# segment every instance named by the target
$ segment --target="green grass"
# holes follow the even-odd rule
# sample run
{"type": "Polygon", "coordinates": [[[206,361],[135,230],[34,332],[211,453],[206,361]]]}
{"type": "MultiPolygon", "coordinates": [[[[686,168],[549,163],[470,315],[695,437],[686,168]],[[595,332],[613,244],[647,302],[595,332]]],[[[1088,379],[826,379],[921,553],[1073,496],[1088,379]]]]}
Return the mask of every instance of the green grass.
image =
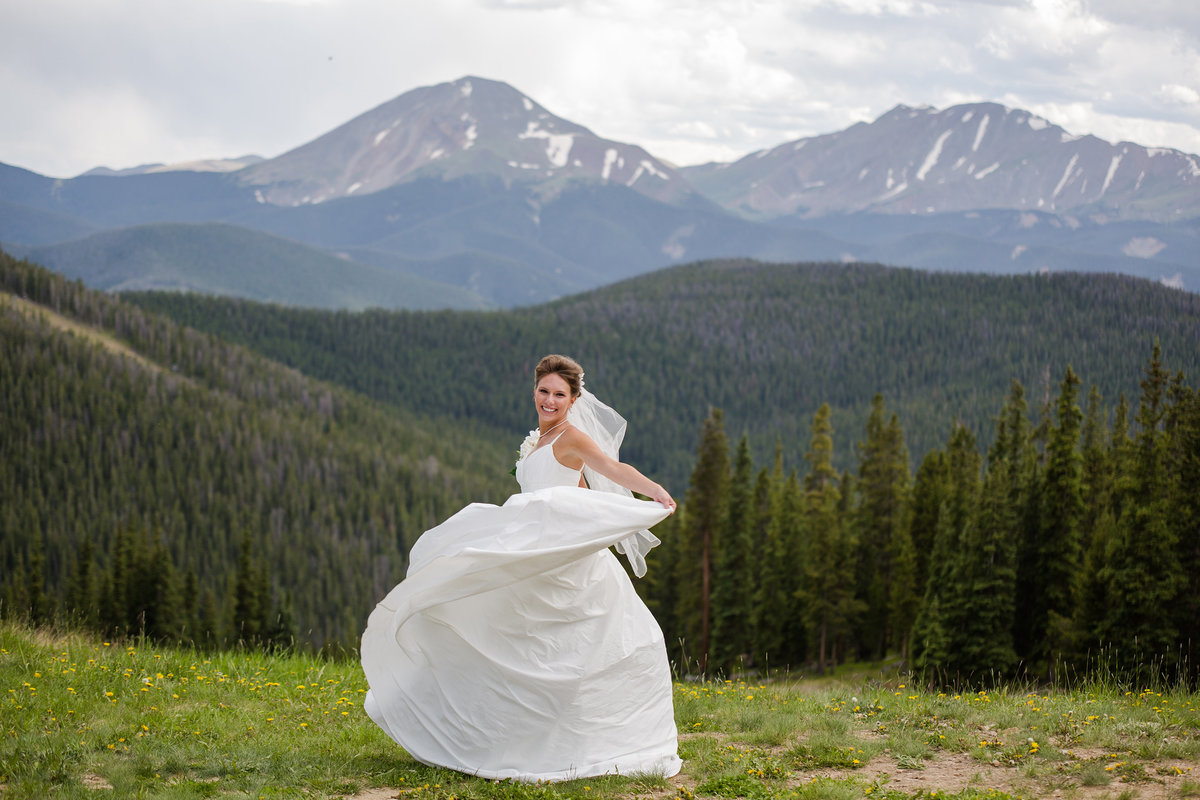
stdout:
{"type": "Polygon", "coordinates": [[[943,693],[915,687],[902,676],[826,679],[763,684],[739,680],[676,684],[676,706],[684,771],[677,779],[609,777],[542,786],[493,782],[421,765],[407,756],[365,716],[361,704],[367,687],[358,664],[301,655],[269,656],[255,652],[213,653],[0,626],[0,798],[317,798],[350,797],[375,787],[411,800],[584,800],[743,798],[747,800],[801,800],[805,798],[988,798],[1035,797],[1096,787],[1114,797],[1200,797],[1200,695],[1180,691],[1122,691],[1109,686],[1081,686],[1069,691],[1033,691],[1017,687],[974,693],[943,693]],[[964,785],[944,768],[952,762],[976,778],[964,785]]]}

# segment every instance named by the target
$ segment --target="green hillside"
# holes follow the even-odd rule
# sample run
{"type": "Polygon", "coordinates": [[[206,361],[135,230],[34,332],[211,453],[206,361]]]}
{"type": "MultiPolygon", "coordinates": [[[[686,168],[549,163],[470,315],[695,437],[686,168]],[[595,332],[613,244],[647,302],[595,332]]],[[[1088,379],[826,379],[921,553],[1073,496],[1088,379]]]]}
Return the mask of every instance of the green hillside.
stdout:
{"type": "Polygon", "coordinates": [[[530,371],[538,356],[555,350],[575,355],[586,368],[588,385],[631,420],[625,456],[681,492],[692,467],[699,429],[709,407],[721,407],[731,436],[748,434],[756,462],[767,463],[779,440],[788,455],[804,452],[812,414],[824,402],[831,404],[836,466],[850,466],[874,393],[882,393],[903,426],[914,468],[924,454],[943,445],[956,419],[972,429],[985,447],[1013,379],[1027,386],[1035,418],[1069,365],[1112,409],[1121,393],[1136,398],[1140,371],[1156,338],[1172,368],[1200,375],[1200,296],[1131,277],[1083,274],[1000,276],[933,273],[863,264],[770,264],[741,260],[702,263],[670,269],[541,306],[500,312],[325,312],[262,306],[245,301],[162,294],[125,295],[132,302],[252,348],[313,376],[338,383],[400,408],[520,431],[532,424],[527,408],[530,371]]]}
{"type": "Polygon", "coordinates": [[[218,223],[157,223],[103,231],[70,241],[20,249],[20,254],[71,278],[80,278],[90,287],[111,291],[142,289],[186,291],[251,298],[264,302],[315,308],[485,308],[491,304],[472,291],[405,271],[369,264],[248,228],[218,223]]]}
{"type": "Polygon", "coordinates": [[[122,302],[0,253],[0,443],[0,613],[31,613],[35,620],[60,618],[69,611],[103,630],[214,642],[294,634],[313,645],[355,643],[372,604],[402,576],[409,546],[418,534],[471,500],[500,501],[512,491],[509,450],[468,427],[440,424],[378,404],[122,302]]]}

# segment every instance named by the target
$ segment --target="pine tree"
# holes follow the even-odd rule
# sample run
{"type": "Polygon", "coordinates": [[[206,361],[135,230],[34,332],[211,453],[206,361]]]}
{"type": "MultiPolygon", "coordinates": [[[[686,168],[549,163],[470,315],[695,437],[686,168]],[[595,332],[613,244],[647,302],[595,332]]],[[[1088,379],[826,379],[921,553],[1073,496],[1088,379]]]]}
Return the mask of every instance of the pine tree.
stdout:
{"type": "Polygon", "coordinates": [[[978,524],[980,485],[980,460],[974,436],[965,426],[956,423],[947,445],[945,457],[948,479],[943,503],[938,514],[924,601],[914,629],[917,666],[933,679],[955,675],[966,677],[977,645],[974,633],[967,630],[969,616],[978,612],[977,604],[985,599],[973,597],[973,585],[979,573],[968,549],[978,538],[974,530],[978,524]]]}
{"type": "Polygon", "coordinates": [[[1200,386],[1194,391],[1187,386],[1183,374],[1179,373],[1172,382],[1166,432],[1169,437],[1169,473],[1173,479],[1168,517],[1175,525],[1175,536],[1179,545],[1177,556],[1183,581],[1176,617],[1182,660],[1188,671],[1184,677],[1193,688],[1200,677],[1200,597],[1200,386]]]}
{"type": "Polygon", "coordinates": [[[211,588],[207,588],[203,591],[198,613],[197,630],[195,640],[199,647],[210,650],[225,646],[226,636],[222,613],[217,601],[216,595],[211,588]]]}
{"type": "Polygon", "coordinates": [[[679,620],[685,640],[692,643],[694,657],[701,674],[707,674],[711,649],[711,610],[714,558],[719,545],[717,540],[726,523],[724,519],[730,475],[729,457],[721,410],[713,408],[702,427],[697,459],[686,498],[687,515],[677,567],[679,620]]]}
{"type": "Polygon", "coordinates": [[[876,394],[873,400],[866,428],[866,439],[858,445],[859,460],[858,485],[861,500],[855,519],[859,547],[858,562],[858,594],[865,604],[860,631],[860,649],[863,654],[876,659],[883,657],[889,646],[900,645],[908,630],[888,629],[893,620],[890,610],[895,602],[911,604],[903,591],[893,591],[898,550],[911,549],[911,535],[906,514],[910,480],[907,453],[896,414],[887,417],[882,395],[876,394]]]}
{"type": "Polygon", "coordinates": [[[771,474],[769,500],[760,564],[760,575],[755,600],[755,625],[756,660],[765,670],[786,670],[801,663],[805,653],[806,641],[801,601],[797,596],[803,564],[802,495],[799,482],[794,470],[784,480],[781,453],[777,450],[774,469],[771,474]]]}
{"type": "Polygon", "coordinates": [[[97,594],[94,576],[94,549],[91,534],[84,534],[66,594],[67,610],[86,630],[96,627],[98,617],[97,610],[97,594]]]}
{"type": "Polygon", "coordinates": [[[935,545],[937,522],[948,491],[949,473],[944,450],[933,450],[926,455],[918,468],[911,495],[909,523],[910,535],[916,555],[916,571],[915,580],[919,594],[924,592],[929,575],[930,557],[935,545]]]}
{"type": "Polygon", "coordinates": [[[817,650],[817,667],[823,674],[826,669],[828,648],[854,620],[858,607],[854,598],[855,586],[853,561],[854,543],[840,509],[842,496],[837,474],[832,465],[833,443],[829,405],[824,403],[814,416],[810,448],[806,457],[811,467],[804,480],[806,500],[804,518],[806,550],[801,583],[798,592],[804,603],[804,616],[817,650]]]}
{"type": "Polygon", "coordinates": [[[176,571],[166,547],[160,540],[154,548],[150,559],[147,586],[150,599],[144,609],[146,634],[159,641],[177,641],[183,629],[182,604],[176,571]]]}
{"type": "Polygon", "coordinates": [[[1079,379],[1068,365],[1056,403],[1055,420],[1048,443],[1045,476],[1041,495],[1042,509],[1042,528],[1036,551],[1038,579],[1030,629],[1034,646],[1031,655],[1034,660],[1046,662],[1052,671],[1057,661],[1070,654],[1078,637],[1072,626],[1072,617],[1081,600],[1080,567],[1082,559],[1079,527],[1083,516],[1082,459],[1079,449],[1080,429],[1083,417],[1077,402],[1079,379]]]}
{"type": "Polygon", "coordinates": [[[130,587],[133,581],[133,536],[129,527],[122,525],[117,530],[110,554],[110,567],[106,581],[104,601],[102,603],[102,624],[109,634],[119,635],[131,633],[134,629],[132,624],[135,616],[130,607],[130,587]]]}
{"type": "Polygon", "coordinates": [[[1118,660],[1129,669],[1141,669],[1153,662],[1173,667],[1177,656],[1176,606],[1183,583],[1178,556],[1175,531],[1169,520],[1170,504],[1167,467],[1168,441],[1163,427],[1166,411],[1167,374],[1156,342],[1142,382],[1142,395],[1137,415],[1139,429],[1133,452],[1131,483],[1117,523],[1116,536],[1109,566],[1108,594],[1112,605],[1101,634],[1115,647],[1118,660]]]}
{"type": "Polygon", "coordinates": [[[1098,631],[1108,606],[1105,591],[1106,581],[1102,573],[1113,537],[1115,525],[1112,513],[1112,466],[1107,448],[1108,431],[1098,388],[1093,384],[1089,392],[1081,436],[1081,456],[1080,487],[1082,510],[1079,527],[1081,560],[1074,584],[1078,595],[1071,625],[1074,636],[1074,660],[1081,661],[1087,658],[1090,651],[1099,646],[1098,631]]]}
{"type": "Polygon", "coordinates": [[[732,672],[752,650],[752,626],[755,579],[752,562],[757,553],[755,539],[759,523],[752,482],[753,466],[747,438],[743,435],[737,448],[732,479],[729,487],[724,529],[719,537],[715,570],[716,578],[713,590],[713,667],[715,671],[732,672]]]}
{"type": "Polygon", "coordinates": [[[29,553],[27,571],[26,598],[29,621],[35,625],[49,622],[51,617],[50,599],[45,590],[45,568],[44,539],[39,530],[36,535],[29,553]]]}
{"type": "Polygon", "coordinates": [[[250,535],[248,530],[244,530],[239,552],[232,607],[234,635],[247,644],[258,644],[264,632],[262,622],[269,612],[263,605],[263,598],[261,594],[261,580],[257,560],[252,557],[250,535]]]}
{"type": "Polygon", "coordinates": [[[1008,397],[996,422],[996,436],[988,455],[988,470],[993,473],[989,487],[989,523],[997,532],[1003,528],[1015,549],[1016,567],[1016,611],[1012,619],[1013,629],[1009,637],[1019,657],[1027,655],[1034,646],[1034,637],[1029,622],[1035,614],[1034,607],[1040,582],[1038,554],[1041,525],[1041,509],[1040,500],[1042,487],[1041,460],[1035,443],[1038,436],[1047,437],[1049,429],[1048,415],[1044,413],[1040,434],[1029,423],[1025,390],[1019,381],[1012,380],[1008,397]]]}
{"type": "Polygon", "coordinates": [[[295,648],[299,634],[290,594],[285,592],[266,632],[266,646],[270,651],[279,653],[290,652],[295,648]]]}
{"type": "Polygon", "coordinates": [[[984,476],[979,497],[979,511],[974,524],[965,529],[958,568],[961,574],[956,581],[967,593],[960,600],[970,606],[960,606],[952,639],[959,643],[953,665],[958,673],[979,678],[1007,676],[1016,664],[1017,658],[1013,642],[1016,596],[1016,547],[1014,516],[1008,503],[1013,465],[1004,459],[989,466],[984,476]]]}

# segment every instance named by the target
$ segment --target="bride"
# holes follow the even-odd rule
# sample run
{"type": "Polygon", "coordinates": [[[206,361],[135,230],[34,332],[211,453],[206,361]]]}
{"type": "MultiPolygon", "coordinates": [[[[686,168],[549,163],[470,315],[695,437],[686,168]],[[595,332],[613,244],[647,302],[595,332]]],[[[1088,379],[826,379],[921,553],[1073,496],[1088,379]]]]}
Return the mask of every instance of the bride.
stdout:
{"type": "Polygon", "coordinates": [[[537,364],[533,397],[539,424],[522,445],[515,475],[522,490],[500,506],[473,503],[422,536],[412,548],[407,576],[373,610],[362,638],[361,661],[370,687],[364,705],[371,718],[418,761],[492,779],[558,781],[607,774],[675,775],[679,769],[671,680],[662,632],[608,546],[624,554],[639,577],[645,573],[645,553],[660,541],[646,530],[676,509],[669,492],[617,458],[626,421],[583,388],[583,370],[571,358],[550,354],[537,364]],[[630,489],[652,498],[653,502],[633,499],[630,489]]]}

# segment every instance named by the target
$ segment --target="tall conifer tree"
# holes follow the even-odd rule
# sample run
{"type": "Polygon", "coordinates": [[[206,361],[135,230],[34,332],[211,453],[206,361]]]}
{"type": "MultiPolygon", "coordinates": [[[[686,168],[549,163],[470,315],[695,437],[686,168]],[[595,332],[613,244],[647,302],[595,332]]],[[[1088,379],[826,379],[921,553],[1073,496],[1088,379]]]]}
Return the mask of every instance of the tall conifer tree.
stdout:
{"type": "Polygon", "coordinates": [[[1174,528],[1169,520],[1170,504],[1167,469],[1168,439],[1163,429],[1168,378],[1157,341],[1142,383],[1142,395],[1137,415],[1138,431],[1133,453],[1133,472],[1127,500],[1121,510],[1109,567],[1108,593],[1112,607],[1102,630],[1104,638],[1114,646],[1118,660],[1130,669],[1141,669],[1152,663],[1173,667],[1178,657],[1177,649],[1176,606],[1183,583],[1174,528]]]}
{"type": "Polygon", "coordinates": [[[1055,419],[1048,443],[1045,475],[1042,493],[1042,530],[1038,541],[1036,593],[1030,623],[1034,648],[1029,656],[1036,661],[1045,661],[1050,670],[1070,652],[1077,637],[1073,630],[1072,619],[1081,600],[1082,588],[1079,571],[1081,562],[1080,524],[1083,516],[1082,461],[1079,444],[1083,416],[1077,402],[1080,381],[1069,365],[1061,384],[1055,408],[1055,419]]]}
{"type": "MultiPolygon", "coordinates": [[[[858,493],[861,499],[855,518],[859,546],[857,579],[859,596],[865,604],[860,631],[860,651],[868,657],[883,658],[888,647],[900,644],[907,631],[888,629],[894,621],[890,610],[895,602],[907,603],[904,591],[893,591],[898,550],[911,550],[911,537],[906,518],[910,479],[907,454],[898,420],[894,413],[888,419],[882,395],[875,394],[866,426],[866,439],[859,443],[858,493]]],[[[911,583],[911,579],[900,576],[902,582],[911,583]]]]}
{"type": "Polygon", "coordinates": [[[743,435],[737,449],[731,483],[729,487],[725,526],[718,540],[718,555],[715,568],[716,578],[713,591],[713,670],[731,672],[752,649],[752,626],[755,579],[752,562],[757,554],[755,542],[759,521],[753,491],[753,466],[747,438],[743,435]]]}
{"type": "Polygon", "coordinates": [[[686,498],[687,511],[680,557],[677,564],[679,620],[684,637],[701,674],[707,674],[711,652],[712,598],[714,564],[720,532],[725,527],[725,514],[730,473],[728,447],[721,409],[713,408],[702,427],[697,459],[686,498]]]}
{"type": "Polygon", "coordinates": [[[806,457],[811,467],[804,480],[806,500],[804,518],[806,552],[799,595],[803,598],[805,619],[816,647],[818,668],[822,673],[832,662],[826,659],[831,647],[853,621],[856,609],[852,535],[842,515],[842,496],[837,473],[832,464],[833,442],[829,405],[824,403],[814,415],[810,448],[806,457]]]}

